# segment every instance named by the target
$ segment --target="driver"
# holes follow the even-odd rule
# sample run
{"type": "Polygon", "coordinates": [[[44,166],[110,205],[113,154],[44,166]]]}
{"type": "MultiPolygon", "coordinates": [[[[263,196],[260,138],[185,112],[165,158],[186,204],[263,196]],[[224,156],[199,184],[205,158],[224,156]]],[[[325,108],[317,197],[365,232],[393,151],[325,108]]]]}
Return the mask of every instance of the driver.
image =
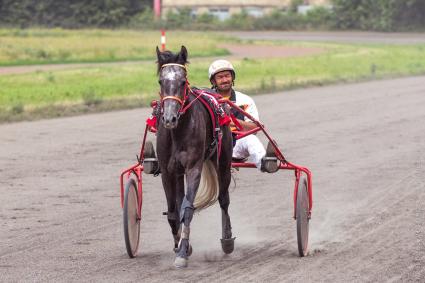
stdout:
{"type": "MultiPolygon", "coordinates": [[[[224,99],[228,99],[233,102],[257,120],[259,120],[259,116],[257,108],[252,98],[247,95],[233,89],[236,74],[233,65],[227,60],[220,59],[212,62],[209,68],[209,79],[212,85],[212,89],[221,95],[224,99]]],[[[252,134],[235,141],[233,151],[233,159],[242,160],[248,158],[255,164],[257,168],[263,172],[273,173],[277,171],[277,159],[275,160],[266,159],[265,157],[275,157],[274,149],[270,141],[267,147],[267,154],[262,144],[256,135],[252,134]]],[[[232,108],[232,113],[237,119],[243,130],[247,131],[255,128],[256,124],[239,112],[232,108]]],[[[236,127],[232,121],[230,125],[233,131],[236,127]]]]}
{"type": "MultiPolygon", "coordinates": [[[[259,119],[258,110],[252,98],[247,95],[233,89],[236,74],[233,65],[227,60],[220,59],[213,62],[209,68],[209,79],[212,85],[212,89],[221,95],[224,99],[228,99],[245,111],[258,121],[259,119]]],[[[256,135],[252,134],[234,141],[233,156],[234,160],[244,160],[248,158],[255,164],[257,168],[263,172],[273,173],[278,170],[277,159],[272,144],[269,142],[266,150],[256,135]]],[[[152,141],[146,141],[145,148],[145,153],[144,172],[148,174],[160,174],[159,167],[152,141]]],[[[232,108],[232,113],[245,131],[248,131],[255,128],[256,124],[239,112],[232,108]]],[[[230,126],[232,130],[236,129],[235,124],[231,121],[230,126]]]]}

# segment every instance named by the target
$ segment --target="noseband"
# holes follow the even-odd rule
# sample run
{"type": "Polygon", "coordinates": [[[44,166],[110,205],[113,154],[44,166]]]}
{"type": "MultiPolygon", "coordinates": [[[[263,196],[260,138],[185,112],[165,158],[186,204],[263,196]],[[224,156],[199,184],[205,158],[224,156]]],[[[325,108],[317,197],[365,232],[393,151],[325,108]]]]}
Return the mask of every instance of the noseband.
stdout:
{"type": "Polygon", "coordinates": [[[183,92],[183,99],[180,98],[176,96],[163,96],[162,91],[160,93],[161,101],[161,105],[163,105],[164,101],[168,99],[171,99],[177,101],[180,105],[179,113],[181,113],[183,107],[186,102],[188,95],[187,96],[188,91],[186,90],[190,90],[189,83],[187,79],[187,70],[185,65],[174,63],[169,63],[161,66],[161,71],[164,67],[171,66],[177,66],[183,68],[185,71],[186,80],[185,85],[183,92]]]}

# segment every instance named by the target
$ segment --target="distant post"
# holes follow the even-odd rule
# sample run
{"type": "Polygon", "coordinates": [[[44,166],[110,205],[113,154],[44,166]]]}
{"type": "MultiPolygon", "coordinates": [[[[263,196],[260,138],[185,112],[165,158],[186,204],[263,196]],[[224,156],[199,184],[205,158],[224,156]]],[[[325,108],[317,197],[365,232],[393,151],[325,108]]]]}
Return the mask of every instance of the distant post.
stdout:
{"type": "Polygon", "coordinates": [[[166,42],[165,31],[164,29],[161,29],[161,47],[162,51],[165,51],[165,46],[166,42]]]}

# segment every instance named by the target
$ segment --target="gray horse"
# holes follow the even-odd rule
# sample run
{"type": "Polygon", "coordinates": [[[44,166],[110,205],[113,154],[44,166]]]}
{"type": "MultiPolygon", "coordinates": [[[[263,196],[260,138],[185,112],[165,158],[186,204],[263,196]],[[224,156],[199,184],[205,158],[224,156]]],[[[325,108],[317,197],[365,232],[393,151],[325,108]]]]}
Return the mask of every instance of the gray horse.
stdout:
{"type": "Polygon", "coordinates": [[[230,201],[228,188],[231,180],[232,138],[229,126],[222,126],[220,135],[222,137],[220,150],[214,140],[214,132],[212,120],[207,109],[196,97],[189,86],[186,67],[188,54],[186,48],[182,46],[180,52],[175,54],[169,51],[160,52],[157,47],[157,58],[161,100],[161,111],[157,127],[157,151],[163,185],[167,199],[168,209],[168,220],[174,239],[176,258],[174,263],[175,267],[186,267],[192,250],[189,240],[190,230],[190,224],[195,210],[200,210],[214,204],[218,198],[222,213],[222,236],[221,243],[224,253],[231,253],[234,248],[234,238],[232,238],[231,225],[228,209],[230,201]],[[186,191],[183,185],[186,176],[186,191]]]}

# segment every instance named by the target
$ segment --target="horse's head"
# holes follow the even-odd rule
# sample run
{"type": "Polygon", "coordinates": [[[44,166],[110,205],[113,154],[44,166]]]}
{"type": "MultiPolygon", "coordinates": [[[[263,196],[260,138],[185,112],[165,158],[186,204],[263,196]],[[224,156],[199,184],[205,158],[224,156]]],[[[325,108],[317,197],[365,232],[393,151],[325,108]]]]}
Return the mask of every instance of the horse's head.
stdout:
{"type": "Polygon", "coordinates": [[[185,65],[188,63],[187,58],[187,49],[182,45],[180,52],[176,54],[169,51],[162,52],[156,47],[157,56],[158,70],[160,89],[161,102],[163,111],[162,120],[164,127],[169,129],[176,128],[181,111],[181,110],[185,103],[188,89],[187,72],[185,65]]]}

